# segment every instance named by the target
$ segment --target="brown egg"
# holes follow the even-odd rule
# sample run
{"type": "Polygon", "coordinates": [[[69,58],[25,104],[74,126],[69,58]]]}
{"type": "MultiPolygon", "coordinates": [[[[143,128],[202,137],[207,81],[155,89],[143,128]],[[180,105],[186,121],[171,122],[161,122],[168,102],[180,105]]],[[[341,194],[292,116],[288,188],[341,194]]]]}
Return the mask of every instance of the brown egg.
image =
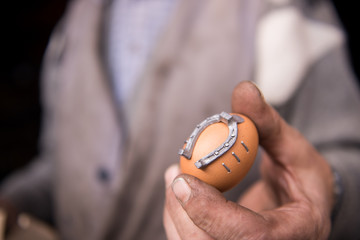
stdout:
{"type": "Polygon", "coordinates": [[[250,169],[256,157],[258,146],[258,135],[257,130],[254,124],[250,119],[243,115],[231,113],[229,114],[224,112],[208,118],[198,125],[184,145],[184,148],[179,150],[180,158],[180,167],[182,172],[188,174],[192,175],[224,192],[238,184],[246,175],[250,169]]]}

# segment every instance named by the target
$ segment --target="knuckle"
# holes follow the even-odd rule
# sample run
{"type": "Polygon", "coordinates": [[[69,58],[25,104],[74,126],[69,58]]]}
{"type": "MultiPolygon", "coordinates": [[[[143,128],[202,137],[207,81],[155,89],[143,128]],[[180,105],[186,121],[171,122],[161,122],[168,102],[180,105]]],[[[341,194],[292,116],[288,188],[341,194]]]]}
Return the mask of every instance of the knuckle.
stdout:
{"type": "Polygon", "coordinates": [[[304,215],[308,216],[308,222],[313,223],[307,225],[309,237],[309,239],[320,240],[326,239],[329,237],[331,225],[330,220],[330,218],[325,216],[319,208],[310,203],[308,203],[303,205],[303,215],[304,215]]]}

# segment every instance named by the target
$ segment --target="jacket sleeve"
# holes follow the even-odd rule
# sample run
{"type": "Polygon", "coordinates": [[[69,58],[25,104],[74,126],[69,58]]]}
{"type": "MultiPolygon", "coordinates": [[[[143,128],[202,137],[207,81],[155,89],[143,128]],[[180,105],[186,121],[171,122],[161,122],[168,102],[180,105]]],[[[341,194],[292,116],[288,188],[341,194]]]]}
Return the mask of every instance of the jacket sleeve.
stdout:
{"type": "Polygon", "coordinates": [[[48,222],[52,220],[51,212],[52,198],[51,190],[52,188],[52,175],[51,162],[44,159],[36,159],[29,166],[14,173],[3,182],[1,186],[0,193],[1,197],[16,207],[18,211],[29,213],[43,220],[48,222]]]}
{"type": "Polygon", "coordinates": [[[360,191],[360,92],[354,75],[348,64],[344,48],[341,46],[330,51],[310,68],[302,84],[293,97],[283,106],[279,110],[287,121],[302,132],[305,136],[318,150],[328,161],[340,179],[337,183],[341,189],[341,194],[334,213],[333,220],[331,239],[360,239],[360,228],[358,227],[360,222],[360,191]]]}

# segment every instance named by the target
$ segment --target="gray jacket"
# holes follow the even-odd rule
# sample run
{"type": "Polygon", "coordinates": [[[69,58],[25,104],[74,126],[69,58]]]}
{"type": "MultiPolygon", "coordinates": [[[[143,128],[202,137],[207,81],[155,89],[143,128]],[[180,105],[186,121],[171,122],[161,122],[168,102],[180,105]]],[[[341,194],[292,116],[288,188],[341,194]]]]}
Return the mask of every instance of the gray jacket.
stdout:
{"type": "MultiPolygon", "coordinates": [[[[165,239],[165,234],[162,225],[162,215],[164,196],[163,172],[170,164],[178,162],[177,152],[195,125],[206,117],[222,111],[230,111],[230,100],[232,89],[239,81],[253,79],[262,89],[266,98],[275,106],[289,123],[300,130],[327,159],[340,176],[343,192],[338,212],[334,220],[332,239],[360,239],[360,190],[360,99],[358,90],[344,52],[343,37],[331,8],[326,1],[315,1],[309,5],[308,1],[214,0],[183,0],[179,3],[144,72],[131,101],[124,106],[117,106],[114,100],[103,51],[104,15],[111,3],[93,0],[77,0],[71,2],[66,14],[54,33],[44,59],[43,85],[44,121],[41,143],[42,153],[31,166],[16,173],[2,184],[1,194],[11,200],[20,208],[42,218],[54,217],[57,228],[64,239],[165,239]]],[[[235,200],[246,187],[258,178],[256,164],[247,178],[236,188],[226,195],[230,199],[235,200]]]]}

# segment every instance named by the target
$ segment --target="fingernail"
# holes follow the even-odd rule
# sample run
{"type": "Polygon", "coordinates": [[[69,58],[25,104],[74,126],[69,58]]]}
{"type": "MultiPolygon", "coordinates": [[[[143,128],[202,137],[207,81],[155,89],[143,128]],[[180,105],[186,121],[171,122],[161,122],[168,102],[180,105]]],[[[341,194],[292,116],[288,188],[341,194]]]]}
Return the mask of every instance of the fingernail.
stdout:
{"type": "Polygon", "coordinates": [[[189,199],[191,195],[191,189],[187,182],[186,182],[184,178],[176,178],[172,185],[172,189],[176,197],[179,201],[181,204],[185,204],[189,199]]]}
{"type": "Polygon", "coordinates": [[[166,188],[168,188],[174,180],[176,176],[178,176],[180,174],[180,170],[178,164],[173,164],[166,170],[164,176],[165,180],[165,184],[166,188]]]}
{"type": "Polygon", "coordinates": [[[261,98],[265,101],[264,95],[263,94],[261,90],[257,84],[255,82],[251,81],[250,81],[256,88],[258,91],[261,98]]]}

